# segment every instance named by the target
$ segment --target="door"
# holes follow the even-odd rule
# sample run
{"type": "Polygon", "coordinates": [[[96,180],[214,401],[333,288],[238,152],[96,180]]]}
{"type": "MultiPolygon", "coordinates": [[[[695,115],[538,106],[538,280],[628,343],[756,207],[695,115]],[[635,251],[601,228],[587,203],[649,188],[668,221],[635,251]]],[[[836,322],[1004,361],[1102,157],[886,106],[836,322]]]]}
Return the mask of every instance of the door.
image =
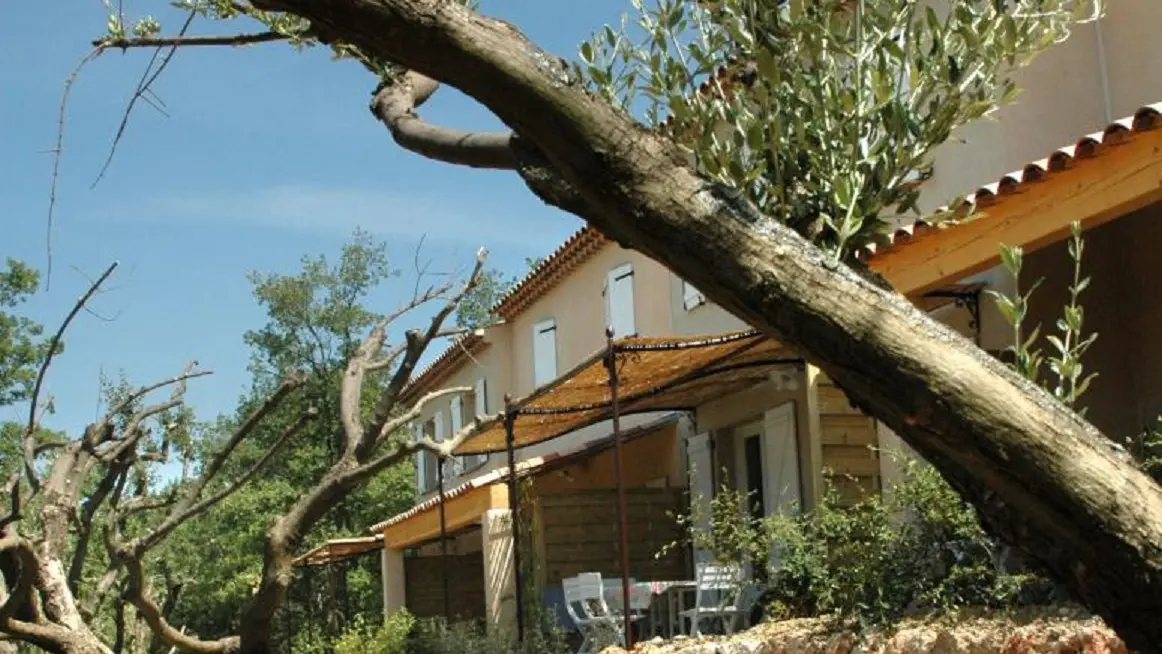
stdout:
{"type": "MultiPolygon", "coordinates": [[[[710,433],[704,433],[688,437],[686,441],[687,463],[691,496],[691,506],[698,506],[698,520],[694,527],[704,533],[710,529],[709,510],[714,494],[714,467],[710,433]]],[[[696,548],[693,553],[695,565],[712,562],[712,556],[709,552],[696,548]]]]}
{"type": "MultiPolygon", "coordinates": [[[[794,405],[787,403],[766,412],[763,418],[765,454],[765,468],[767,472],[766,495],[766,505],[771,513],[790,515],[799,511],[802,504],[801,484],[794,405]]],[[[779,567],[780,553],[777,544],[771,553],[770,565],[772,569],[779,567]]]]}
{"type": "MultiPolygon", "coordinates": [[[[759,528],[761,520],[766,516],[767,498],[767,474],[764,454],[767,448],[764,439],[762,420],[738,427],[735,431],[735,488],[745,494],[745,511],[752,518],[754,528],[759,528]]],[[[760,580],[765,580],[766,567],[760,561],[750,560],[743,563],[749,571],[748,576],[760,580]]]]}
{"type": "Polygon", "coordinates": [[[767,500],[765,479],[766,475],[764,460],[763,423],[759,421],[738,427],[735,431],[735,488],[746,494],[749,512],[756,520],[765,517],[767,500]]]}
{"type": "Polygon", "coordinates": [[[770,513],[789,515],[798,511],[801,504],[801,482],[794,405],[790,402],[765,412],[763,421],[766,480],[766,492],[765,503],[770,513]]]}

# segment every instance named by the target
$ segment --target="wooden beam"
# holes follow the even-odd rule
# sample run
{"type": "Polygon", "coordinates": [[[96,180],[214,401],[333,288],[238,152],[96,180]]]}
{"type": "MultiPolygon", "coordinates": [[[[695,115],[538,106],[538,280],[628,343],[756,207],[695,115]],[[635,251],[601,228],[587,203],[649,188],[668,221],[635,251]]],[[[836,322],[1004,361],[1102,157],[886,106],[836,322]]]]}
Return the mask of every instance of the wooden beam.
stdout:
{"type": "Polygon", "coordinates": [[[1122,144],[1101,146],[1096,157],[1076,160],[1067,170],[1048,173],[1045,180],[1020,184],[1014,194],[999,197],[994,206],[980,209],[971,221],[919,237],[914,243],[903,244],[871,258],[868,265],[886,278],[903,294],[914,297],[941,285],[958,280],[998,265],[1000,245],[1021,245],[1027,253],[1067,237],[1072,222],[1079,221],[1087,230],[1162,200],[1162,129],[1134,133],[1122,144]]]}
{"type": "Polygon", "coordinates": [[[815,365],[807,364],[804,371],[804,398],[808,416],[806,427],[807,433],[807,447],[802,456],[805,464],[807,475],[802,487],[805,494],[804,503],[806,508],[814,508],[822,502],[825,490],[822,471],[823,467],[821,409],[822,372],[815,365]]]}
{"type": "MultiPolygon", "coordinates": [[[[507,488],[501,481],[487,486],[476,488],[446,500],[445,511],[447,532],[450,534],[461,528],[477,523],[489,509],[506,509],[508,505],[508,495],[507,488]]],[[[386,527],[383,532],[384,546],[391,549],[403,549],[440,536],[439,514],[438,505],[400,522],[386,527]]]]}

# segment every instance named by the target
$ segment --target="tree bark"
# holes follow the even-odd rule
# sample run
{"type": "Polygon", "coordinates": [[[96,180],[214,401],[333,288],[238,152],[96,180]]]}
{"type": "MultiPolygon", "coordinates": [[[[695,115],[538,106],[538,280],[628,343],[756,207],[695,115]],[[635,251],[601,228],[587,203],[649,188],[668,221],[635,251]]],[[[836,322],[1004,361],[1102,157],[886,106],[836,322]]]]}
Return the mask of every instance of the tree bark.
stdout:
{"type": "Polygon", "coordinates": [[[988,529],[1040,560],[1135,648],[1152,649],[1162,638],[1162,488],[1139,471],[1089,424],[963,338],[919,312],[900,295],[884,289],[829,258],[786,227],[761,220],[749,204],[687,169],[678,148],[580,87],[556,58],[541,51],[506,22],[484,18],[448,0],[257,0],[261,8],[288,11],[311,20],[313,32],[326,41],[351,43],[369,54],[456,87],[489,108],[514,130],[534,159],[542,157],[556,178],[525,179],[546,202],[565,206],[614,239],[649,255],[701,289],[711,300],[815,362],[867,412],[883,422],[932,463],[979,512],[988,529]],[[559,195],[562,180],[580,197],[559,195]]]}

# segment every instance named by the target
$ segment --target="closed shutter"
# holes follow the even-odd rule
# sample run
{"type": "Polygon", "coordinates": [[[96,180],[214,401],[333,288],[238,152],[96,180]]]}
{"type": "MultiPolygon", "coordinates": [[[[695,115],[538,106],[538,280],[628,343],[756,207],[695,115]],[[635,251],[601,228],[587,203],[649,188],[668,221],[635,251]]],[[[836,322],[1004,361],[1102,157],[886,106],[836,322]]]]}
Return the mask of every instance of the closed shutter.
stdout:
{"type": "MultiPolygon", "coordinates": [[[[463,401],[461,396],[457,395],[451,399],[450,406],[451,421],[450,438],[453,438],[460,433],[463,426],[463,401]]],[[[451,460],[452,471],[454,475],[458,476],[463,473],[464,467],[464,457],[454,456],[451,460]]]]}
{"type": "MultiPolygon", "coordinates": [[[[434,440],[438,443],[442,443],[446,440],[447,436],[446,428],[443,411],[438,411],[434,416],[433,420],[434,424],[434,440]]],[[[445,460],[444,465],[443,474],[446,481],[450,473],[450,467],[445,460]]],[[[434,457],[436,466],[442,465],[439,457],[434,457]]]]}
{"type": "Polygon", "coordinates": [[[688,282],[683,281],[683,305],[685,310],[689,311],[705,303],[705,297],[698,289],[688,282]]]}
{"type": "Polygon", "coordinates": [[[539,387],[553,380],[557,374],[556,329],[555,321],[551,319],[534,324],[533,344],[534,356],[534,386],[539,387]]]}
{"type": "Polygon", "coordinates": [[[633,285],[633,269],[631,264],[624,264],[615,268],[608,273],[606,283],[606,297],[607,325],[611,327],[616,337],[632,336],[636,334],[633,285]]]}
{"type": "MultiPolygon", "coordinates": [[[[474,417],[488,415],[487,383],[485,378],[481,378],[475,383],[474,396],[474,409],[475,413],[474,417]]],[[[472,455],[471,460],[468,464],[473,467],[477,467],[486,463],[488,458],[488,454],[472,455]]]]}
{"type": "MultiPolygon", "coordinates": [[[[688,437],[686,444],[687,451],[688,483],[691,504],[697,507],[698,524],[693,525],[696,530],[707,531],[711,528],[710,522],[711,504],[714,496],[713,463],[713,453],[711,447],[710,434],[704,433],[688,437]]],[[[713,555],[708,551],[695,548],[694,555],[695,565],[713,563],[713,555]]]]}
{"type": "MultiPolygon", "coordinates": [[[[426,464],[426,451],[421,449],[415,452],[416,484],[416,488],[417,494],[421,494],[427,491],[426,464]]],[[[411,428],[414,441],[419,442],[423,437],[422,423],[412,423],[411,428]]]]}

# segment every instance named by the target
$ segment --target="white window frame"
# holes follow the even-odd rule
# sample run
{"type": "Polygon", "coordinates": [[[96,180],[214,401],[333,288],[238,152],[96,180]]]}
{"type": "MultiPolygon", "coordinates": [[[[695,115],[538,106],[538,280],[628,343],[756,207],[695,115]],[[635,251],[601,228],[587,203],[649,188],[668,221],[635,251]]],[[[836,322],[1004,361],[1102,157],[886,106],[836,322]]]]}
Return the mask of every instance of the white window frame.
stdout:
{"type": "MultiPolygon", "coordinates": [[[[474,411],[473,420],[478,416],[484,416],[488,415],[487,381],[483,376],[476,381],[474,388],[474,411]]],[[[488,454],[479,454],[465,456],[465,470],[472,470],[481,467],[487,463],[489,456],[488,454]]]]}
{"type": "Polygon", "coordinates": [[[605,308],[606,326],[612,328],[615,337],[633,336],[637,334],[634,283],[634,270],[631,263],[624,263],[613,268],[607,274],[602,293],[605,299],[605,308]],[[622,302],[629,306],[618,306],[618,300],[621,296],[628,298],[622,302]],[[624,292],[624,296],[619,294],[619,289],[624,292]]]}
{"type": "MultiPolygon", "coordinates": [[[[454,395],[450,401],[450,437],[453,438],[463,429],[463,398],[459,395],[454,395]]],[[[464,470],[464,461],[465,457],[459,456],[453,456],[451,459],[451,468],[454,476],[458,476],[462,474],[464,470]]]]}
{"type": "MultiPolygon", "coordinates": [[[[443,443],[447,438],[446,426],[444,412],[442,409],[436,411],[433,417],[434,427],[434,441],[437,443],[443,443]]],[[[443,471],[444,480],[446,485],[449,478],[452,474],[452,467],[450,461],[445,461],[443,471]]],[[[437,467],[441,464],[439,457],[432,454],[435,458],[437,467]]]]}
{"type": "Polygon", "coordinates": [[[682,279],[682,301],[685,311],[689,312],[707,303],[706,299],[704,294],[692,284],[682,279]]]}
{"type": "MultiPolygon", "coordinates": [[[[419,448],[414,454],[416,473],[416,489],[417,495],[425,493],[427,489],[425,451],[419,448]]],[[[418,443],[423,437],[423,423],[419,422],[414,422],[410,425],[413,438],[418,443]]]]}
{"type": "Polygon", "coordinates": [[[554,380],[557,376],[557,326],[554,319],[550,318],[538,322],[533,325],[533,375],[534,387],[538,388],[554,380]],[[537,345],[543,341],[540,335],[547,332],[553,334],[549,340],[551,349],[543,350],[537,345]]]}

